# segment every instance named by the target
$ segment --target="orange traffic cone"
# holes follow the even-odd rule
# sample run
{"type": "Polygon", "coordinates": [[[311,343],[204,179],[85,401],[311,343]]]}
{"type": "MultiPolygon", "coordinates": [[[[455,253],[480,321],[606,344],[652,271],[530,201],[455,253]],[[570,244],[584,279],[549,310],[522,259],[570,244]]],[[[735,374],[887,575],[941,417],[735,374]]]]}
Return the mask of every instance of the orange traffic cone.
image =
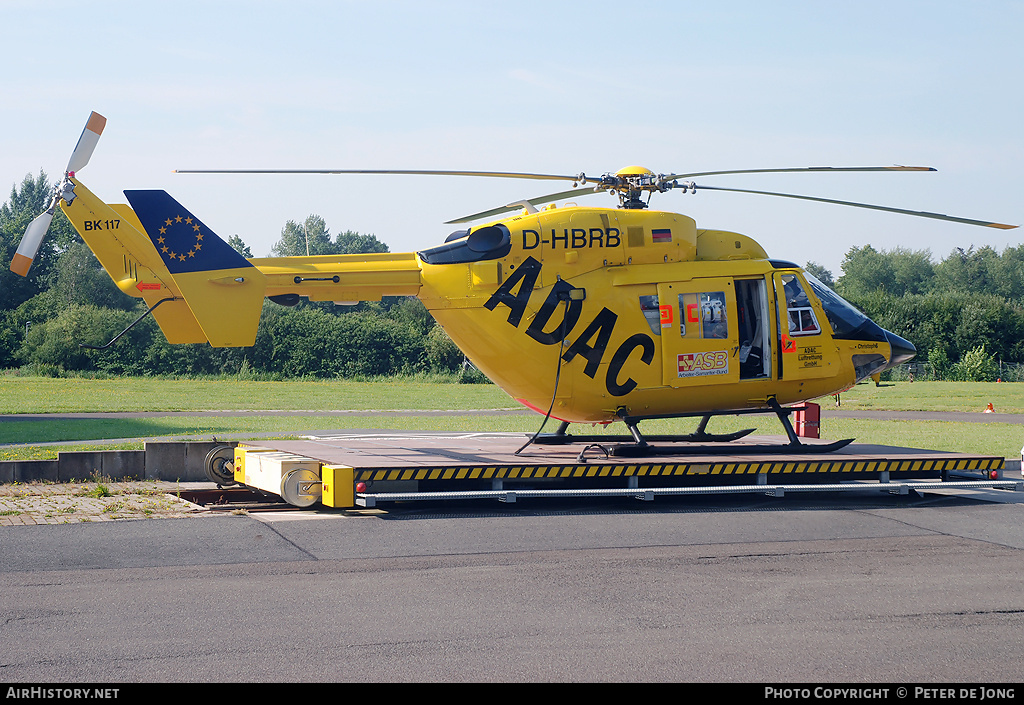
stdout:
{"type": "Polygon", "coordinates": [[[985,413],[994,413],[994,408],[993,403],[989,402],[984,412],[985,413]]]}

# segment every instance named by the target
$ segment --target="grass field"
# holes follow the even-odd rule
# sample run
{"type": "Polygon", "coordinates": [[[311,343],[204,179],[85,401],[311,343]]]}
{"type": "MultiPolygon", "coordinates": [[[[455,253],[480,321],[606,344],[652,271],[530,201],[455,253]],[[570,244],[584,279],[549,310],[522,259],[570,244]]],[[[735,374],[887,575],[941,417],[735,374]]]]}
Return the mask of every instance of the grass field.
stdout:
{"type": "Polygon", "coordinates": [[[267,382],[224,379],[183,380],[151,378],[93,379],[74,378],[70,379],[4,376],[0,378],[0,414],[106,412],[240,410],[372,410],[512,408],[518,405],[496,386],[489,384],[447,384],[408,380],[385,380],[373,382],[353,382],[345,380],[307,380],[267,382]]]}
{"type": "MultiPolygon", "coordinates": [[[[936,381],[932,382],[885,382],[877,388],[873,383],[862,383],[841,395],[842,409],[860,409],[971,412],[984,412],[988,403],[992,403],[998,413],[1024,414],[1024,383],[949,382],[936,381]]],[[[831,398],[821,401],[824,406],[831,398]]]]}
{"type": "MultiPolygon", "coordinates": [[[[144,378],[92,380],[0,376],[0,410],[1,414],[221,410],[238,411],[237,416],[183,416],[130,419],[79,419],[46,422],[21,420],[0,421],[0,460],[53,458],[59,450],[94,449],[97,445],[82,446],[80,441],[171,436],[209,436],[231,434],[272,434],[283,438],[306,430],[375,428],[456,431],[535,431],[541,420],[540,415],[507,414],[492,416],[470,416],[458,412],[479,409],[517,409],[518,405],[494,385],[461,385],[397,379],[365,382],[334,380],[271,382],[219,380],[175,380],[144,378]],[[386,415],[270,416],[258,412],[272,410],[331,411],[445,410],[453,413],[429,416],[386,415]]],[[[941,421],[880,421],[830,418],[833,400],[822,399],[822,437],[833,439],[852,437],[864,442],[1019,457],[1024,435],[1024,426],[1002,423],[957,423],[941,421]]],[[[918,382],[893,384],[862,384],[842,395],[842,409],[910,410],[982,412],[990,401],[1000,413],[1024,413],[1024,386],[1007,383],[918,382]]],[[[773,416],[716,417],[709,430],[722,431],[753,427],[760,433],[779,435],[783,431],[773,416]]],[[[649,433],[689,432],[695,424],[693,418],[644,422],[643,429],[649,433]]],[[[142,448],[141,442],[120,441],[105,447],[142,448]]],[[[603,432],[624,434],[624,427],[615,423],[603,432]]]]}
{"type": "MultiPolygon", "coordinates": [[[[181,379],[135,378],[113,379],[54,378],[1,376],[0,381],[0,414],[91,412],[243,410],[399,410],[437,409],[452,410],[514,408],[518,405],[502,390],[491,384],[449,384],[400,379],[358,382],[344,380],[246,381],[227,379],[181,379]]],[[[1024,383],[900,382],[875,387],[872,383],[861,384],[842,395],[842,408],[863,409],[982,412],[990,401],[1000,413],[1024,413],[1024,383]]]]}

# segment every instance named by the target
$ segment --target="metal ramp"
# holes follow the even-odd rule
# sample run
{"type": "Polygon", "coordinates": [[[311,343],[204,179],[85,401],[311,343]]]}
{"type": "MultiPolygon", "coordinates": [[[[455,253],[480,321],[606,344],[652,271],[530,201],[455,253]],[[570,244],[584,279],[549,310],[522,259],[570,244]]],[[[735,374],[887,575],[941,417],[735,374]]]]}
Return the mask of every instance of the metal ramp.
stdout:
{"type": "Polygon", "coordinates": [[[912,490],[945,489],[973,489],[982,488],[1024,492],[1024,481],[1008,480],[967,480],[940,482],[858,482],[831,484],[742,485],[722,486],[647,488],[631,487],[616,489],[605,488],[593,489],[531,489],[513,490],[497,489],[486,491],[356,493],[356,505],[368,508],[375,507],[378,502],[402,502],[431,500],[444,501],[453,500],[492,499],[512,504],[519,498],[577,498],[632,497],[641,501],[652,501],[659,496],[757,494],[780,498],[789,493],[865,492],[884,492],[896,495],[907,495],[912,490]]]}

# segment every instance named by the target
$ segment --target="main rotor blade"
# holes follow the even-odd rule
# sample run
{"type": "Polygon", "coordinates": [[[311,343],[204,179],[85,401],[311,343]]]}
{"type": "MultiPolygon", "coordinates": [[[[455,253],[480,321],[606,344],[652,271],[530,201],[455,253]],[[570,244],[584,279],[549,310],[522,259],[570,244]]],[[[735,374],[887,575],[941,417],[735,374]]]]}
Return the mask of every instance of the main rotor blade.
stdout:
{"type": "Polygon", "coordinates": [[[95,111],[91,114],[69,161],[66,171],[73,173],[79,171],[87,165],[106,124],[106,118],[95,111]]]}
{"type": "Polygon", "coordinates": [[[1001,229],[1013,229],[1019,226],[963,218],[928,212],[910,210],[853,202],[800,195],[763,191],[695,185],[697,190],[710,190],[765,195],[820,202],[903,214],[908,215],[1001,229]]]}
{"type": "MultiPolygon", "coordinates": [[[[535,198],[523,199],[529,203],[535,206],[566,198],[572,198],[578,196],[585,196],[600,192],[590,188],[585,187],[564,191],[535,198]]],[[[445,224],[459,224],[499,215],[524,208],[518,203],[492,209],[445,222],[445,224]]]]}
{"type": "MultiPolygon", "coordinates": [[[[188,174],[352,174],[377,175],[423,175],[462,176],[548,180],[560,180],[579,181],[582,174],[572,175],[565,175],[517,172],[452,170],[388,170],[366,169],[176,169],[173,173],[188,174]]],[[[665,176],[667,180],[705,176],[740,174],[802,172],[857,172],[880,171],[936,171],[931,167],[903,166],[896,165],[876,167],[814,167],[757,169],[714,171],[673,174],[665,176]]],[[[592,177],[586,181],[597,183],[601,179],[592,177]]]]}
{"type": "Polygon", "coordinates": [[[708,176],[742,174],[769,173],[783,173],[806,172],[816,173],[823,172],[865,172],[888,171],[936,171],[933,167],[905,166],[895,165],[893,166],[854,167],[813,167],[791,168],[776,168],[701,172],[669,175],[664,178],[668,180],[708,176]]]}
{"type": "Polygon", "coordinates": [[[23,277],[27,276],[29,270],[37,253],[54,215],[54,210],[51,208],[38,216],[29,224],[10,265],[10,270],[16,274],[23,277]]]}
{"type": "Polygon", "coordinates": [[[374,170],[352,169],[234,169],[232,170],[174,170],[174,173],[188,174],[340,174],[387,175],[413,175],[462,176],[508,178],[543,180],[562,180],[575,181],[579,179],[579,175],[561,175],[514,172],[438,170],[374,170]]]}

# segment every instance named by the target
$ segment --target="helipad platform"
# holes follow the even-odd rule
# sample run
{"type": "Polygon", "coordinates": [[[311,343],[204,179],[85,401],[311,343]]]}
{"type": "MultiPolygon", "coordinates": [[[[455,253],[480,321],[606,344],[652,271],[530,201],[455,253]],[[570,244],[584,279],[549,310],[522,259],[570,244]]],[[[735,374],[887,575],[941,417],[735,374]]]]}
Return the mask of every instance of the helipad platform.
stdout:
{"type": "MultiPolygon", "coordinates": [[[[633,491],[647,489],[659,494],[666,488],[769,485],[792,486],[826,485],[857,480],[885,482],[910,478],[944,480],[964,476],[993,481],[1001,477],[1005,459],[999,456],[971,455],[856,443],[831,453],[801,453],[743,454],[743,445],[786,444],[785,437],[751,436],[728,444],[736,453],[665,455],[648,458],[617,457],[607,453],[610,444],[533,445],[516,454],[528,437],[520,433],[450,433],[403,431],[362,431],[309,437],[304,440],[251,442],[242,445],[246,452],[277,451],[319,461],[324,468],[324,492],[329,492],[331,484],[354,483],[355,503],[371,507],[375,499],[409,499],[413,495],[464,493],[507,499],[510,490],[521,496],[532,490],[633,491]]],[[[827,443],[810,439],[800,439],[809,446],[827,443]]]]}

